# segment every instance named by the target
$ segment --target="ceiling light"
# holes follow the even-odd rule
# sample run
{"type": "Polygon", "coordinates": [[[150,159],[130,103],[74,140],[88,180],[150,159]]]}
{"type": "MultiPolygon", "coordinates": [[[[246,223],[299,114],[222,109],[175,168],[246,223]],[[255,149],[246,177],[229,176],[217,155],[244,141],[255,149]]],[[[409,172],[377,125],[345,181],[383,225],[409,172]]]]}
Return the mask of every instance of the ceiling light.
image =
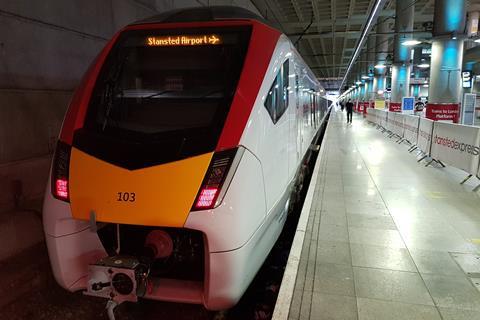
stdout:
{"type": "Polygon", "coordinates": [[[413,46],[417,45],[421,43],[422,42],[414,39],[409,39],[411,40],[407,40],[401,43],[402,45],[407,46],[413,46]]]}
{"type": "Polygon", "coordinates": [[[424,84],[423,87],[429,87],[429,85],[428,84],[424,84]]]}
{"type": "Polygon", "coordinates": [[[383,90],[379,90],[378,89],[377,94],[381,95],[385,92],[383,90]]]}
{"type": "Polygon", "coordinates": [[[377,69],[381,69],[385,68],[385,65],[381,64],[378,64],[373,67],[377,69]]]}
{"type": "Polygon", "coordinates": [[[430,66],[430,65],[426,63],[421,63],[423,64],[419,64],[418,67],[421,68],[429,68],[430,66]]]}
{"type": "Polygon", "coordinates": [[[370,77],[368,76],[362,76],[362,79],[370,79],[370,77]]]}
{"type": "Polygon", "coordinates": [[[355,82],[357,85],[359,85],[363,82],[360,81],[355,82]]]}

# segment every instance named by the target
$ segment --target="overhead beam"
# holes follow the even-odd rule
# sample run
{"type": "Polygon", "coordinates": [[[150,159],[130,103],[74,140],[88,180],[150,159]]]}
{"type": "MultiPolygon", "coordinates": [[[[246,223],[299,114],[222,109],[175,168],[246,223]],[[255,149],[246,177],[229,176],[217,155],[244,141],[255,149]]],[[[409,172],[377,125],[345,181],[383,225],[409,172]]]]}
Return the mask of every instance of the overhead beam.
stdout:
{"type": "MultiPolygon", "coordinates": [[[[362,33],[361,31],[340,31],[335,33],[329,32],[313,32],[307,33],[302,36],[302,39],[318,39],[331,38],[333,34],[339,37],[344,37],[348,39],[355,39],[359,38],[362,33]]],[[[432,34],[433,33],[421,30],[415,30],[413,31],[403,32],[401,33],[415,34],[420,37],[431,38],[432,34]]],[[[386,35],[390,36],[394,36],[396,33],[392,31],[387,33],[379,33],[373,32],[369,33],[370,36],[374,36],[378,34],[386,35]]],[[[301,35],[297,33],[293,33],[287,35],[290,37],[296,37],[301,35]]]]}
{"type": "MultiPolygon", "coordinates": [[[[331,0],[330,7],[331,5],[331,11],[332,31],[332,48],[334,55],[332,55],[332,64],[335,64],[336,62],[336,58],[335,54],[336,52],[335,47],[336,49],[335,32],[336,15],[335,6],[335,0],[331,0]]],[[[333,70],[332,74],[335,75],[335,70],[333,70]]]]}
{"type": "MultiPolygon", "coordinates": [[[[345,29],[347,31],[349,31],[350,27],[350,18],[352,17],[354,8],[355,6],[355,0],[351,0],[349,3],[348,16],[347,23],[345,29]]],[[[342,53],[341,56],[341,62],[342,64],[347,57],[346,56],[347,50],[350,49],[346,47],[347,42],[347,38],[345,36],[343,39],[342,53]]],[[[338,71],[338,76],[339,78],[342,74],[342,68],[339,68],[338,71]]]]}
{"type": "Polygon", "coordinates": [[[323,65],[315,66],[311,66],[310,69],[323,69],[340,68],[345,68],[349,65],[347,64],[342,64],[338,65],[323,65]]]}
{"type": "Polygon", "coordinates": [[[363,46],[366,37],[370,31],[372,26],[372,22],[376,21],[377,17],[381,12],[385,3],[385,0],[376,0],[374,6],[370,12],[366,23],[363,28],[362,33],[358,41],[354,52],[349,63],[340,86],[342,88],[347,79],[348,75],[358,56],[363,46]]]}
{"type": "MultiPolygon", "coordinates": [[[[313,11],[313,15],[317,24],[317,33],[321,34],[322,33],[322,27],[319,26],[321,20],[320,17],[320,10],[319,5],[317,1],[312,0],[311,2],[313,11]]],[[[320,44],[322,52],[325,52],[325,50],[323,38],[317,38],[320,39],[320,44]]],[[[323,56],[324,64],[327,64],[328,62],[325,56],[324,58],[323,56]]],[[[326,75],[327,77],[331,75],[329,73],[327,70],[326,75]]],[[[319,57],[315,57],[315,58],[318,62],[319,57]]],[[[306,38],[309,39],[314,39],[312,38],[306,38]]],[[[330,37],[332,36],[331,34],[330,37]]]]}
{"type": "Polygon", "coordinates": [[[322,81],[327,81],[325,82],[332,81],[337,81],[342,80],[342,77],[333,77],[327,78],[317,77],[317,80],[322,81]]]}
{"type": "MultiPolygon", "coordinates": [[[[348,24],[353,25],[362,25],[365,21],[365,15],[353,15],[351,19],[341,18],[343,19],[335,19],[334,24],[336,26],[344,26],[348,24]]],[[[308,21],[290,22],[283,21],[281,22],[284,27],[289,29],[292,28],[304,28],[310,22],[308,21]]],[[[418,23],[428,22],[433,20],[433,15],[425,14],[422,13],[415,16],[415,22],[418,23]]],[[[333,24],[331,19],[326,19],[312,24],[312,28],[319,27],[329,27],[333,24]]]]}
{"type": "MultiPolygon", "coordinates": [[[[323,56],[328,56],[337,55],[337,53],[322,53],[318,54],[306,55],[301,55],[304,57],[323,56]]],[[[376,53],[374,54],[381,53],[392,53],[392,51],[364,51],[364,53],[376,53]]],[[[348,48],[347,51],[351,51],[355,48],[348,48]]]]}

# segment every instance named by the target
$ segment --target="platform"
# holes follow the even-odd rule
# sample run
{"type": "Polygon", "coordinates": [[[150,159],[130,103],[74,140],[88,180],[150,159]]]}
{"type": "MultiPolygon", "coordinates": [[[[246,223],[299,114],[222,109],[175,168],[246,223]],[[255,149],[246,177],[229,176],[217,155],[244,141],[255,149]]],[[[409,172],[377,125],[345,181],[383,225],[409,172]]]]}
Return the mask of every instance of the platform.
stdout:
{"type": "MultiPolygon", "coordinates": [[[[374,319],[471,320],[480,319],[480,292],[476,285],[480,284],[480,197],[472,191],[475,184],[459,185],[465,174],[450,168],[425,167],[414,155],[407,152],[408,146],[398,144],[359,116],[354,116],[353,125],[347,125],[343,113],[332,114],[316,168],[315,187],[304,235],[300,226],[299,237],[304,239],[297,270],[295,258],[289,260],[284,283],[291,274],[296,268],[295,282],[290,304],[275,312],[274,319],[287,318],[291,320],[304,319],[374,319]]],[[[286,297],[280,293],[278,305],[286,297]]]]}

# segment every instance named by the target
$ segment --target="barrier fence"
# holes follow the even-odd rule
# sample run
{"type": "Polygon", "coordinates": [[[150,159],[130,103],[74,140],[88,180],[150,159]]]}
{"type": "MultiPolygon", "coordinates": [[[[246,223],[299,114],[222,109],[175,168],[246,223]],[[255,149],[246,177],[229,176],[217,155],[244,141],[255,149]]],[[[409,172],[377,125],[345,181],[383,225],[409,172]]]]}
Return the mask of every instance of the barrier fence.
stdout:
{"type": "MultiPolygon", "coordinates": [[[[366,119],[377,126],[390,134],[390,137],[397,136],[400,141],[405,141],[411,145],[410,151],[418,149],[423,155],[419,162],[426,158],[430,159],[427,165],[435,161],[443,166],[447,164],[451,166],[462,170],[468,173],[468,177],[461,182],[463,183],[471,177],[475,175],[480,179],[480,128],[472,126],[436,121],[411,115],[406,115],[401,113],[369,108],[367,111],[366,119]]],[[[480,187],[478,186],[475,191],[480,187]]]]}
{"type": "Polygon", "coordinates": [[[424,118],[420,118],[419,123],[419,131],[417,139],[417,144],[416,144],[421,151],[427,156],[430,156],[430,151],[432,138],[434,121],[429,119],[424,118]]]}
{"type": "Polygon", "coordinates": [[[479,136],[480,128],[470,126],[441,122],[435,122],[434,125],[431,149],[431,156],[433,159],[437,159],[443,162],[454,166],[465,171],[470,174],[475,175],[478,173],[479,167],[479,149],[480,151],[479,136]]]}
{"type": "Polygon", "coordinates": [[[405,115],[404,120],[404,139],[408,141],[409,143],[413,144],[417,144],[418,135],[419,127],[419,117],[415,116],[407,115],[405,115]]]}

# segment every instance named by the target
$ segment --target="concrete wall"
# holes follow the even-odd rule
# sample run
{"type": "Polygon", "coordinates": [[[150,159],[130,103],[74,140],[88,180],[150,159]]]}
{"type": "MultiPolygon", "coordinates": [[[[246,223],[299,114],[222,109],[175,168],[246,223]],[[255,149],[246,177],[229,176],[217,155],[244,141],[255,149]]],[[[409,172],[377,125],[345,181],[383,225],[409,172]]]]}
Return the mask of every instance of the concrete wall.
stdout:
{"type": "Polygon", "coordinates": [[[0,212],[7,210],[12,208],[12,181],[17,180],[24,184],[32,184],[36,186],[24,186],[22,190],[29,190],[23,198],[40,197],[43,189],[48,172],[48,161],[44,160],[52,153],[69,99],[75,87],[88,66],[114,32],[129,23],[173,8],[181,7],[226,4],[242,6],[255,11],[255,7],[247,0],[226,1],[164,0],[45,0],[41,1],[21,0],[0,0],[0,212]],[[35,168],[35,176],[25,179],[25,167],[35,168]]]}

